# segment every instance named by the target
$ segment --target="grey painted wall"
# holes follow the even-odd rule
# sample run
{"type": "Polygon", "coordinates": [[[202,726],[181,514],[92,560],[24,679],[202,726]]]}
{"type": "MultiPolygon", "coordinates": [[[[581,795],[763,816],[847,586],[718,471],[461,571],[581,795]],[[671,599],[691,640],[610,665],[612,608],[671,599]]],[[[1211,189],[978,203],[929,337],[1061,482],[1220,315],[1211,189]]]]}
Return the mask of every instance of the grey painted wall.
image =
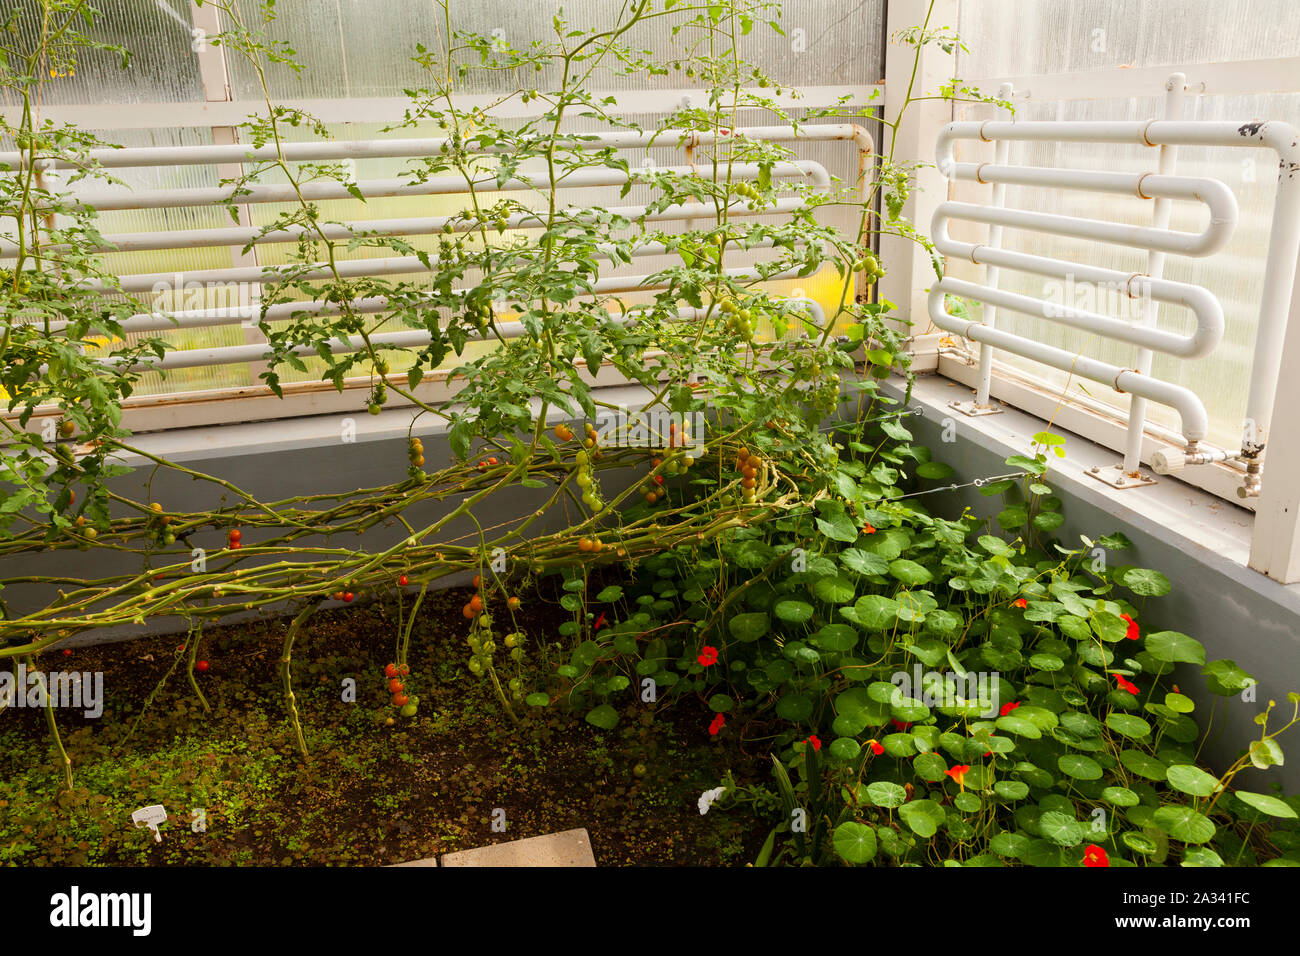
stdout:
{"type": "MultiPolygon", "coordinates": [[[[1300,586],[1281,586],[1210,547],[1193,543],[1169,526],[1170,507],[1209,515],[1221,511],[1220,503],[1193,489],[1166,481],[1152,497],[1150,489],[1115,494],[1082,473],[1088,465],[1113,463],[1116,455],[1075,437],[1068,442],[1069,457],[1054,470],[1050,482],[1064,502],[1065,524],[1058,533],[1065,542],[1122,530],[1136,546],[1118,560],[1163,571],[1174,582],[1174,594],[1148,602],[1143,627],[1184,631],[1204,643],[1211,658],[1230,657],[1261,680],[1256,705],[1232,699],[1225,718],[1222,700],[1204,691],[1204,681],[1193,667],[1178,675],[1181,688],[1197,699],[1204,728],[1206,706],[1217,701],[1213,735],[1206,752],[1213,765],[1226,767],[1258,732],[1251,719],[1270,697],[1286,707],[1286,693],[1300,689],[1300,586]]],[[[356,442],[341,442],[340,415],[137,437],[137,443],[197,470],[221,476],[266,500],[327,491],[345,492],[395,481],[405,474],[408,412],[394,410],[377,417],[356,415],[356,442]]],[[[955,442],[941,441],[942,420],[957,417],[945,405],[954,395],[942,380],[920,379],[912,401],[925,412],[907,421],[920,440],[956,469],[960,481],[1006,473],[1005,456],[1026,450],[1027,442],[1008,440],[1007,435],[1026,436],[1044,427],[1041,421],[1013,410],[987,419],[960,419],[955,442]]],[[[220,505],[221,491],[164,469],[141,468],[116,483],[123,494],[139,499],[152,475],[152,498],[189,511],[220,505]]],[[[103,574],[121,556],[96,549],[89,552],[65,551],[22,558],[23,573],[103,574]]],[[[935,512],[955,516],[968,506],[974,513],[991,519],[1001,505],[970,488],[926,499],[935,512]]],[[[492,523],[526,513],[545,500],[546,490],[522,491],[507,501],[493,500],[492,523]]],[[[183,628],[184,622],[174,617],[109,632],[86,632],[76,644],[183,628]]],[[[450,456],[440,427],[419,428],[430,471],[446,463],[450,456]]],[[[1255,777],[1248,786],[1265,790],[1270,781],[1284,779],[1289,792],[1300,790],[1299,755],[1286,766],[1255,777]]],[[[353,543],[370,550],[386,547],[405,533],[395,527],[374,529],[353,543]]],[[[601,397],[634,408],[642,392],[638,389],[608,389],[601,397]]],[[[10,590],[4,595],[15,610],[45,597],[31,591],[24,600],[10,590]]],[[[214,530],[196,544],[219,548],[224,539],[214,530]]],[[[420,506],[415,517],[432,519],[444,505],[420,506]]],[[[474,526],[467,520],[448,530],[450,536],[471,532],[474,526]]],[[[608,491],[634,478],[601,477],[608,491]]],[[[1282,741],[1300,753],[1300,732],[1282,741]]],[[[445,587],[463,583],[468,574],[442,580],[445,587]]],[[[538,530],[556,530],[563,523],[558,516],[538,530]]],[[[891,381],[886,388],[901,396],[900,384],[891,381]]],[[[4,574],[14,573],[12,561],[0,565],[4,574]]]]}

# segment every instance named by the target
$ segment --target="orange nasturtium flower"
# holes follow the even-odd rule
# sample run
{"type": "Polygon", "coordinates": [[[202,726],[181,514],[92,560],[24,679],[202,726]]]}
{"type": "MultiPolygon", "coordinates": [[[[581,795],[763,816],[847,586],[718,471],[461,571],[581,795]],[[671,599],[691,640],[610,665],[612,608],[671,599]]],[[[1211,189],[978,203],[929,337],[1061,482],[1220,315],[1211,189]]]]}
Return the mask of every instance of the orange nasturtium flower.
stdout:
{"type": "Polygon", "coordinates": [[[1020,598],[1013,602],[1014,606],[1022,609],[1027,608],[1027,600],[1024,598],[1020,598]]]}
{"type": "Polygon", "coordinates": [[[964,791],[964,777],[970,769],[970,765],[956,765],[945,771],[945,774],[958,783],[960,788],[964,791]]]}
{"type": "Polygon", "coordinates": [[[1119,688],[1128,692],[1134,695],[1138,695],[1141,691],[1136,685],[1128,681],[1122,675],[1114,674],[1119,688]]]}
{"type": "Polygon", "coordinates": [[[1086,867],[1108,867],[1109,863],[1108,856],[1105,850],[1100,846],[1093,844],[1086,848],[1082,864],[1086,867]]]}
{"type": "Polygon", "coordinates": [[[874,755],[880,755],[884,753],[885,749],[881,743],[874,739],[867,742],[874,755]]]}
{"type": "Polygon", "coordinates": [[[862,530],[864,534],[874,534],[877,530],[874,526],[869,523],[864,525],[862,530]]]}

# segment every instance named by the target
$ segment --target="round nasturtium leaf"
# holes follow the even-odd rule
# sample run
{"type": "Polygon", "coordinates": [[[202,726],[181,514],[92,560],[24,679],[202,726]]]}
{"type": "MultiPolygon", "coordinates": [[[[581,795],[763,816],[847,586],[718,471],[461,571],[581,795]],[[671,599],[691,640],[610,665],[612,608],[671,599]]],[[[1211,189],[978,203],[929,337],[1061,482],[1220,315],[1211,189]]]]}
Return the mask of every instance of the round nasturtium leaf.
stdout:
{"type": "Polygon", "coordinates": [[[525,698],[525,702],[528,706],[541,707],[547,706],[550,702],[550,698],[549,694],[540,691],[531,693],[525,698]]]}
{"type": "Polygon", "coordinates": [[[878,781],[867,785],[866,790],[867,795],[873,805],[884,808],[893,808],[903,805],[907,799],[906,790],[900,785],[892,782],[878,781]]]}
{"type": "Polygon", "coordinates": [[[1180,693],[1171,693],[1166,693],[1165,701],[1166,706],[1177,713],[1184,714],[1190,713],[1194,711],[1195,705],[1192,699],[1180,693]]]}
{"type": "Polygon", "coordinates": [[[1144,641],[1144,647],[1147,653],[1158,661],[1173,663],[1182,663],[1205,664],[1205,650],[1203,645],[1193,638],[1175,631],[1163,631],[1147,634],[1144,641]]]}
{"type": "Polygon", "coordinates": [[[1157,844],[1148,837],[1135,831],[1125,831],[1121,837],[1122,841],[1135,852],[1145,855],[1154,855],[1158,849],[1157,844]]]}
{"type": "Polygon", "coordinates": [[[1105,721],[1107,727],[1125,736],[1136,739],[1141,739],[1150,735],[1151,727],[1144,719],[1131,715],[1119,713],[1110,713],[1105,721]]]}
{"type": "Polygon", "coordinates": [[[978,794],[968,790],[958,793],[954,800],[954,806],[959,810],[966,813],[973,813],[977,812],[981,809],[983,802],[978,794]]]}
{"type": "Polygon", "coordinates": [[[711,710],[717,713],[721,713],[730,712],[734,706],[734,700],[728,695],[719,693],[711,696],[708,703],[711,710]]]}
{"type": "Polygon", "coordinates": [[[1073,778],[1083,780],[1096,780],[1101,778],[1103,774],[1103,769],[1099,763],[1091,758],[1078,754],[1064,754],[1058,758],[1058,765],[1062,772],[1073,778]]]}
{"type": "Polygon", "coordinates": [[[728,631],[733,638],[742,642],[752,642],[767,634],[770,628],[770,621],[767,614],[763,612],[749,612],[733,616],[728,623],[728,631]]]}
{"type": "Polygon", "coordinates": [[[920,778],[932,782],[936,782],[942,780],[948,767],[943,757],[935,753],[924,753],[913,760],[913,769],[920,778]]]}
{"type": "Polygon", "coordinates": [[[870,826],[849,820],[835,828],[833,839],[833,845],[837,853],[849,863],[862,864],[869,862],[875,856],[877,849],[876,833],[870,826]]]}
{"type": "Polygon", "coordinates": [[[797,723],[806,720],[812,713],[815,704],[810,697],[798,694],[786,694],[779,699],[776,706],[777,715],[786,720],[797,723]]]}
{"type": "Polygon", "coordinates": [[[1279,798],[1264,794],[1242,791],[1236,791],[1235,796],[1243,802],[1259,811],[1275,817],[1293,819],[1297,817],[1296,811],[1288,804],[1279,798]]]}
{"type": "Polygon", "coordinates": [[[1130,789],[1118,786],[1108,786],[1102,790],[1102,798],[1114,806],[1127,807],[1136,806],[1140,801],[1139,796],[1130,789]]]}
{"type": "Polygon", "coordinates": [[[1219,787],[1219,779],[1194,765],[1172,765],[1167,770],[1167,781],[1175,789],[1193,796],[1202,797],[1211,796],[1219,787]]]}
{"type": "Polygon", "coordinates": [[[856,645],[859,638],[859,632],[847,625],[836,623],[826,625],[813,635],[811,639],[826,651],[835,652],[842,652],[850,649],[856,645]]]}
{"type": "Polygon", "coordinates": [[[1171,583],[1164,574],[1151,569],[1133,568],[1124,573],[1121,583],[1139,596],[1148,597],[1157,597],[1167,595],[1171,590],[1171,583]]]}
{"type": "Polygon", "coordinates": [[[1000,832],[990,839],[989,846],[992,851],[1003,857],[1020,858],[1027,848],[1030,842],[1030,838],[1021,833],[1013,832],[1000,832]]]}
{"type": "Polygon", "coordinates": [[[946,814],[942,806],[930,799],[920,799],[903,804],[899,809],[899,816],[908,827],[919,837],[927,839],[935,835],[940,824],[946,821],[946,814]]]}
{"type": "Polygon", "coordinates": [[[897,619],[899,607],[898,602],[882,595],[868,595],[858,599],[854,606],[859,623],[870,630],[885,630],[893,627],[897,619]]]}
{"type": "Polygon", "coordinates": [[[772,612],[780,619],[789,623],[805,623],[812,618],[814,610],[811,604],[803,601],[792,599],[787,599],[776,603],[772,612]]]}
{"type": "Polygon", "coordinates": [[[1000,798],[1013,801],[1023,799],[1029,795],[1029,786],[1020,780],[999,780],[993,786],[994,793],[1000,798]]]}
{"type": "Polygon", "coordinates": [[[890,574],[907,586],[914,587],[925,584],[933,580],[931,572],[921,565],[913,561],[899,558],[891,562],[889,566],[890,574]]]}
{"type": "Polygon", "coordinates": [[[836,604],[846,604],[853,601],[856,595],[855,586],[850,582],[838,576],[821,577],[812,583],[810,589],[814,596],[823,601],[836,604]]]}
{"type": "Polygon", "coordinates": [[[847,762],[856,758],[861,750],[861,746],[857,740],[852,737],[839,737],[830,744],[829,753],[836,759],[847,762]]]}
{"type": "Polygon", "coordinates": [[[1186,867],[1221,867],[1225,865],[1221,857],[1214,851],[1208,847],[1194,846],[1188,848],[1184,854],[1180,865],[1186,867]]]}
{"type": "Polygon", "coordinates": [[[996,726],[1001,730],[1031,739],[1040,739],[1042,735],[1038,727],[1032,721],[1010,715],[997,718],[996,726]]]}
{"type": "Polygon", "coordinates": [[[1167,771],[1165,764],[1154,757],[1142,751],[1129,749],[1120,752],[1119,759],[1125,768],[1138,775],[1151,780],[1160,781],[1165,780],[1167,771]]]}
{"type": "Polygon", "coordinates": [[[1073,817],[1057,811],[1048,811],[1043,813],[1039,820],[1038,828],[1042,837],[1050,842],[1059,846],[1075,846],[1082,842],[1083,836],[1083,828],[1073,817]]]}
{"type": "Polygon", "coordinates": [[[855,737],[864,731],[868,723],[867,718],[861,710],[848,710],[837,715],[832,725],[833,732],[842,737],[855,737]]]}
{"type": "Polygon", "coordinates": [[[589,711],[585,716],[587,722],[601,729],[612,730],[619,720],[619,715],[613,707],[607,704],[602,704],[589,711]]]}
{"type": "Polygon", "coordinates": [[[1182,806],[1165,806],[1154,811],[1153,823],[1173,838],[1182,842],[1199,844],[1207,842],[1212,839],[1216,831],[1215,825],[1204,815],[1190,807],[1182,806]]]}
{"type": "Polygon", "coordinates": [[[1056,671],[1064,668],[1064,663],[1061,658],[1055,655],[1046,653],[1035,653],[1029,659],[1030,666],[1038,670],[1049,671],[1056,671]]]}

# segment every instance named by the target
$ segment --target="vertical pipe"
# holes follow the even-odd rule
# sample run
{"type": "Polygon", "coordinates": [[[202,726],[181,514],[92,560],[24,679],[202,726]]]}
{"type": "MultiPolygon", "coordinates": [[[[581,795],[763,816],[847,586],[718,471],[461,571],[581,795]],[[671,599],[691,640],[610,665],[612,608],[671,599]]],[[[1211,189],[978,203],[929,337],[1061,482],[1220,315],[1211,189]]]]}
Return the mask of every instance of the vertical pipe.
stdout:
{"type": "MultiPolygon", "coordinates": [[[[1147,399],[1135,395],[1131,398],[1125,454],[1122,466],[1123,472],[1132,478],[1139,475],[1147,407],[1147,399]]],[[[1167,81],[1163,118],[1174,122],[1182,119],[1186,78],[1183,73],[1173,73],[1167,81]]],[[[1171,216],[1171,200],[1157,197],[1154,201],[1153,212],[1154,224],[1157,229],[1168,229],[1171,216]]],[[[1174,175],[1176,163],[1175,146],[1161,145],[1158,156],[1158,172],[1162,175],[1174,175]]],[[[1156,325],[1159,304],[1144,291],[1142,313],[1137,323],[1144,328],[1156,325]]],[[[1149,250],[1147,254],[1147,274],[1153,278],[1162,278],[1166,254],[1160,251],[1149,250]]],[[[1150,349],[1138,348],[1135,358],[1134,369],[1144,376],[1151,373],[1153,353],[1150,349]]],[[[1134,292],[1131,286],[1126,292],[1131,296],[1134,292]]]]}
{"type": "MultiPolygon", "coordinates": [[[[979,351],[979,381],[974,405],[978,408],[989,406],[993,361],[993,348],[987,344],[981,344],[979,351]]],[[[1009,156],[1010,139],[999,139],[996,144],[995,161],[996,165],[1007,165],[1009,156]]],[[[993,184],[991,206],[1002,207],[1005,203],[1005,183],[999,182],[993,184]]],[[[995,248],[1000,245],[1003,226],[990,224],[988,235],[988,245],[995,248]]],[[[997,266],[990,265],[986,269],[986,286],[996,289],[1000,271],[997,266]]],[[[982,322],[990,327],[996,327],[996,307],[989,305],[982,312],[982,322]]],[[[1013,85],[1006,83],[999,88],[998,97],[1003,100],[1010,100],[1013,93],[1013,85]]]]}

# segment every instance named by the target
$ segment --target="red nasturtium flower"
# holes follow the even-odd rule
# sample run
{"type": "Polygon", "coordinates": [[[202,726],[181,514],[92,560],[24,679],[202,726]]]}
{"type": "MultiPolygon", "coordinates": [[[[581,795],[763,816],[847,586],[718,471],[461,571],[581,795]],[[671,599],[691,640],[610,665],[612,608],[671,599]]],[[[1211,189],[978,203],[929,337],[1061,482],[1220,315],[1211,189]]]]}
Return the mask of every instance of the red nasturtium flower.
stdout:
{"type": "Polygon", "coordinates": [[[710,735],[716,736],[725,724],[725,715],[717,712],[708,728],[710,735]]]}
{"type": "Polygon", "coordinates": [[[1108,867],[1109,863],[1108,856],[1105,850],[1100,846],[1093,844],[1086,848],[1082,864],[1086,867],[1108,867]]]}
{"type": "Polygon", "coordinates": [[[1022,609],[1027,608],[1027,600],[1024,598],[1020,598],[1013,602],[1014,606],[1022,609]]]}
{"type": "Polygon", "coordinates": [[[593,632],[599,630],[605,623],[605,614],[602,612],[597,618],[593,626],[593,632]]]}
{"type": "Polygon", "coordinates": [[[863,534],[874,534],[877,530],[874,526],[868,523],[863,526],[863,534]]]}
{"type": "Polygon", "coordinates": [[[815,735],[810,735],[806,742],[811,745],[814,751],[819,751],[821,748],[821,740],[815,735]]]}
{"type": "Polygon", "coordinates": [[[718,659],[718,653],[717,648],[705,644],[697,658],[698,661],[702,666],[707,667],[716,663],[718,659]]]}
{"type": "Polygon", "coordinates": [[[966,774],[970,769],[970,765],[956,765],[945,771],[945,774],[958,783],[964,792],[964,778],[966,774]]]}
{"type": "Polygon", "coordinates": [[[885,748],[877,740],[873,739],[868,742],[868,744],[873,754],[878,756],[885,752],[885,748]]]}
{"type": "Polygon", "coordinates": [[[1020,706],[1020,703],[1016,701],[1011,701],[1002,705],[999,711],[999,716],[1005,716],[1009,714],[1020,706]]]}
{"type": "Polygon", "coordinates": [[[1140,694],[1140,689],[1134,684],[1125,679],[1122,675],[1116,674],[1115,676],[1119,688],[1135,695],[1140,694]]]}
{"type": "Polygon", "coordinates": [[[899,732],[903,732],[909,729],[913,725],[909,722],[904,722],[891,718],[891,723],[899,732]]]}
{"type": "Polygon", "coordinates": [[[1137,624],[1129,614],[1121,614],[1122,619],[1126,621],[1128,625],[1126,634],[1126,638],[1130,640],[1138,640],[1140,636],[1140,631],[1137,624]]]}

